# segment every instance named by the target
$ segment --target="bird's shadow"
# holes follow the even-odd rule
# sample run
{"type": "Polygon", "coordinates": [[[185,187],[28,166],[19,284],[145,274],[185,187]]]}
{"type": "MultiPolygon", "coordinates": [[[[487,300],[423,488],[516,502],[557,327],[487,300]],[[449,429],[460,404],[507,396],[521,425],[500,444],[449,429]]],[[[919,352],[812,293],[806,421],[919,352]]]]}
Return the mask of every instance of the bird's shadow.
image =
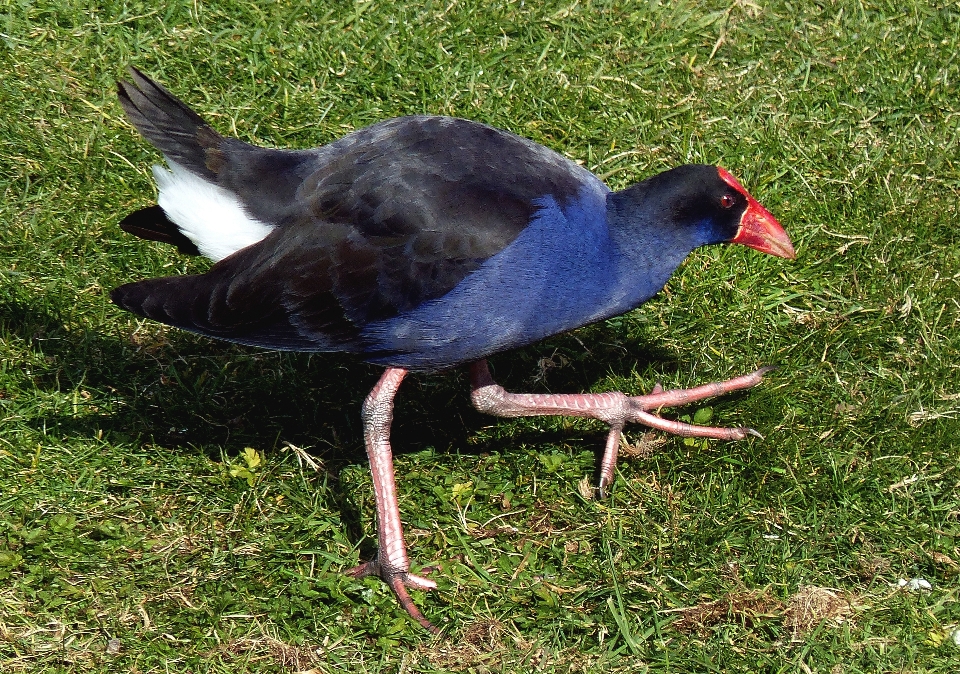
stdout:
{"type": "MultiPolygon", "coordinates": [[[[152,324],[132,333],[102,334],[68,318],[44,298],[19,296],[0,301],[0,335],[23,342],[31,356],[23,374],[37,389],[48,392],[70,392],[73,403],[67,410],[42,410],[25,422],[41,433],[72,437],[95,437],[118,443],[150,443],[187,451],[203,451],[219,462],[221,452],[234,453],[249,445],[271,451],[284,442],[307,448],[322,459],[330,494],[353,543],[364,540],[359,508],[338,479],[343,466],[365,461],[359,407],[383,369],[343,355],[275,353],[231,345],[152,324]]],[[[392,443],[399,454],[428,447],[467,454],[508,451],[517,444],[578,439],[593,446],[599,459],[604,434],[572,429],[547,434],[516,431],[507,436],[474,441],[476,430],[496,422],[472,408],[469,398],[469,376],[462,369],[433,375],[414,375],[405,382],[398,396],[392,431],[392,443]]],[[[673,353],[642,339],[619,340],[600,324],[492,359],[497,381],[512,391],[579,392],[593,387],[607,372],[642,371],[653,363],[661,371],[678,365],[673,353]]],[[[372,554],[364,542],[360,553],[372,554]]]]}

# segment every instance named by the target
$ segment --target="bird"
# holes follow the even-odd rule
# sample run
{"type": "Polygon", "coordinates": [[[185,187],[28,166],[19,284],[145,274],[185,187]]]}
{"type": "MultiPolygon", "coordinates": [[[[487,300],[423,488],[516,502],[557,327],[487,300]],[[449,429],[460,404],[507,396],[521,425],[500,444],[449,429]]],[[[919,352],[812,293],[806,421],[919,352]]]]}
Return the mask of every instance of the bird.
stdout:
{"type": "Polygon", "coordinates": [[[661,417],[656,411],[755,386],[769,369],[688,389],[664,390],[658,383],[648,395],[511,393],[495,383],[487,363],[488,357],[633,310],[657,294],[689,253],[702,246],[731,242],[782,258],[796,258],[792,242],[780,223],[725,169],[707,164],[678,165],[616,192],[583,166],[540,144],[479,122],[445,116],[417,115],[386,119],[314,149],[270,149],[223,136],[166,89],[132,66],[129,81],[118,81],[118,98],[129,122],[165,157],[166,165],[152,167],[158,190],[156,204],[133,212],[119,223],[123,231],[210,259],[214,264],[204,273],[147,279],[121,285],[109,295],[117,306],[140,316],[216,339],[273,350],[346,353],[386,369],[361,406],[364,442],[374,484],[378,546],[375,557],[345,572],[352,577],[378,576],[392,589],[402,608],[427,631],[440,632],[415,605],[407,589],[435,590],[434,579],[412,573],[398,507],[390,437],[394,396],[408,372],[433,373],[463,366],[470,367],[471,400],[479,411],[502,417],[561,415],[600,419],[610,427],[600,468],[600,490],[612,482],[623,425],[634,422],[679,435],[734,440],[760,434],[751,429],[701,427],[661,417]]]}

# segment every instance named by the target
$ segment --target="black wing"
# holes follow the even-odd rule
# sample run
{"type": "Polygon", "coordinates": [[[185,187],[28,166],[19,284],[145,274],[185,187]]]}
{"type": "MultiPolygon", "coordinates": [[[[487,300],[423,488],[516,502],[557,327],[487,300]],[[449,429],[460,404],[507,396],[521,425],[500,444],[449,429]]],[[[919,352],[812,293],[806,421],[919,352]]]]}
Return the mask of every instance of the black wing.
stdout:
{"type": "Polygon", "coordinates": [[[123,308],[143,316],[190,331],[229,341],[275,349],[305,351],[361,351],[357,326],[347,319],[334,293],[338,288],[341,274],[350,278],[375,276],[369,266],[372,256],[365,261],[351,247],[349,234],[343,226],[329,226],[317,237],[315,231],[304,237],[303,227],[291,227],[273,232],[260,242],[241,250],[216,264],[204,274],[149,279],[119,287],[111,293],[111,299],[123,308]],[[339,255],[352,255],[350,267],[340,264],[339,255]]]}
{"type": "Polygon", "coordinates": [[[147,281],[118,288],[112,297],[122,307],[160,321],[219,338],[273,348],[305,350],[363,350],[356,335],[368,321],[387,319],[447,293],[472,271],[515,239],[547,197],[562,204],[585,189],[605,189],[592,174],[547,148],[504,131],[461,119],[422,116],[392,119],[361,130],[327,146],[307,151],[266,150],[221,137],[182,103],[135,71],[135,84],[121,84],[121,100],[132,122],[170,159],[235,193],[252,216],[277,227],[262,241],[225,258],[205,275],[147,281]]]}

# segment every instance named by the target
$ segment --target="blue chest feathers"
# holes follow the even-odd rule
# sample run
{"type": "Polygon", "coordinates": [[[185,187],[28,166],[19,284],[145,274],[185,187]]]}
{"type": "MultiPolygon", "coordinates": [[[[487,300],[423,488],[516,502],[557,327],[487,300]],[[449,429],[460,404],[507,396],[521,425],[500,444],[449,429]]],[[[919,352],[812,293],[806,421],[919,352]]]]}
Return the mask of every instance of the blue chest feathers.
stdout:
{"type": "Polygon", "coordinates": [[[606,192],[591,186],[565,204],[559,204],[551,197],[543,198],[529,225],[508,247],[496,254],[445,295],[398,316],[367,325],[363,332],[371,362],[415,369],[439,369],[479,359],[497,352],[512,349],[634,308],[660,290],[679,261],[665,265],[658,250],[650,250],[646,261],[628,258],[609,231],[606,214],[606,192]]]}

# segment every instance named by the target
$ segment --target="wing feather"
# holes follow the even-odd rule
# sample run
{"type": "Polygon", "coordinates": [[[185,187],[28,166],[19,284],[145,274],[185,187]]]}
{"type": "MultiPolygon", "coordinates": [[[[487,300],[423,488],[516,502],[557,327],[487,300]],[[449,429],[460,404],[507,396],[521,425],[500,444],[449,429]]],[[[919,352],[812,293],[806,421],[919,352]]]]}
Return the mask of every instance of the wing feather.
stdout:
{"type": "Polygon", "coordinates": [[[252,216],[275,227],[266,238],[218,262],[207,274],[145,281],[117,288],[112,297],[118,304],[141,315],[218,338],[277,349],[364,351],[360,335],[365,325],[398,316],[447,293],[518,237],[546,201],[562,204],[588,188],[608,190],[593,174],[541,145],[480,123],[446,117],[416,116],[386,120],[314,150],[288,151],[259,148],[217,135],[197,114],[135,70],[133,84],[121,84],[121,102],[135,126],[168,156],[233,193],[252,216]]]}

